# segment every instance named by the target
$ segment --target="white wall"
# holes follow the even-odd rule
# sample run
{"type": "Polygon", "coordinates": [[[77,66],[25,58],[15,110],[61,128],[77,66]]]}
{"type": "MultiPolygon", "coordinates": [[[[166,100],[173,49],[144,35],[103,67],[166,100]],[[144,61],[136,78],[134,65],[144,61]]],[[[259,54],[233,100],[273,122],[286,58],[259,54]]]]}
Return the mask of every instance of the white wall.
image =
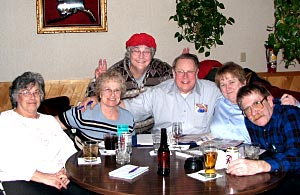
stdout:
{"type": "MultiPolygon", "coordinates": [[[[87,78],[91,77],[100,57],[107,59],[110,65],[123,58],[125,50],[125,42],[133,33],[140,32],[146,32],[154,36],[158,45],[156,57],[161,59],[171,64],[174,58],[181,53],[182,48],[187,47],[191,47],[191,52],[195,52],[193,45],[189,44],[184,41],[179,43],[173,38],[177,28],[176,23],[167,19],[175,13],[175,0],[107,0],[108,20],[108,32],[88,33],[44,34],[37,34],[36,15],[36,1],[13,0],[7,1],[1,0],[1,4],[0,8],[1,18],[0,24],[1,28],[0,35],[0,81],[10,81],[25,71],[33,71],[42,73],[45,79],[72,79],[87,78]]],[[[264,42],[267,37],[266,27],[273,23],[273,0],[222,0],[226,8],[224,12],[226,16],[232,16],[237,22],[232,26],[227,26],[223,37],[224,45],[212,50],[209,59],[215,59],[222,62],[233,61],[257,71],[266,71],[264,42]],[[240,62],[240,52],[246,52],[246,62],[240,62]]],[[[283,63],[279,65],[278,71],[287,71],[300,70],[300,65],[285,70],[283,63]]],[[[203,55],[198,54],[199,58],[203,60],[203,55]]]]}

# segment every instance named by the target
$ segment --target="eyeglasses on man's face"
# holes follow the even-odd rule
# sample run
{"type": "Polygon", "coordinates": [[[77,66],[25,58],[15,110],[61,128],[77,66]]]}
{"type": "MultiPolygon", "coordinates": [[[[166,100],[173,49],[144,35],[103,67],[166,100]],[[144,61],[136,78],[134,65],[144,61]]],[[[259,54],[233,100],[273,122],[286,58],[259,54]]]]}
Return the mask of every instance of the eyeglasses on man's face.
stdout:
{"type": "Polygon", "coordinates": [[[132,55],[136,56],[140,56],[141,54],[146,57],[147,57],[151,56],[151,52],[152,53],[150,49],[144,49],[142,52],[142,50],[138,48],[135,48],[131,49],[131,51],[132,55]]]}
{"type": "Polygon", "coordinates": [[[267,99],[266,98],[265,96],[261,101],[254,102],[251,106],[249,106],[244,109],[242,109],[243,115],[248,117],[251,116],[252,112],[252,109],[259,110],[263,109],[264,108],[263,101],[267,99]]]}
{"type": "Polygon", "coordinates": [[[181,70],[175,70],[176,75],[180,77],[183,77],[185,75],[189,77],[191,77],[195,75],[196,71],[194,70],[185,71],[181,70]]]}
{"type": "Polygon", "coordinates": [[[104,94],[109,95],[111,95],[113,93],[116,95],[120,95],[121,94],[121,90],[119,89],[114,89],[114,90],[109,88],[105,88],[102,90],[104,94]]]}
{"type": "Polygon", "coordinates": [[[24,90],[18,93],[21,94],[25,97],[29,97],[34,96],[35,97],[39,97],[41,94],[40,90],[37,90],[33,92],[31,92],[28,90],[24,90]]]}

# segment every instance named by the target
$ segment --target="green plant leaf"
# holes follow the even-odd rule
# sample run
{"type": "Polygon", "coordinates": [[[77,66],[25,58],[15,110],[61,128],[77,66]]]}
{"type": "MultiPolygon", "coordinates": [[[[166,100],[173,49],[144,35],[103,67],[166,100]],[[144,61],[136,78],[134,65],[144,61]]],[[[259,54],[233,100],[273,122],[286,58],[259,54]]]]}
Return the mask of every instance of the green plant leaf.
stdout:
{"type": "Polygon", "coordinates": [[[208,51],[206,52],[205,53],[205,57],[206,57],[210,56],[210,52],[208,51]]]}
{"type": "Polygon", "coordinates": [[[224,41],[218,40],[215,42],[219,45],[224,45],[223,42],[224,41]]]}
{"type": "Polygon", "coordinates": [[[199,53],[203,53],[204,51],[204,47],[200,47],[198,51],[199,53]]]}
{"type": "Polygon", "coordinates": [[[210,55],[209,51],[212,47],[216,47],[218,45],[223,45],[223,40],[222,42],[221,37],[224,33],[224,28],[226,24],[231,25],[236,21],[231,17],[227,17],[222,14],[219,10],[225,9],[224,4],[216,0],[176,0],[176,14],[169,17],[169,20],[175,21],[182,32],[176,32],[175,37],[179,42],[183,39],[195,45],[195,49],[200,53],[202,53],[206,51],[205,55],[210,55]]]}

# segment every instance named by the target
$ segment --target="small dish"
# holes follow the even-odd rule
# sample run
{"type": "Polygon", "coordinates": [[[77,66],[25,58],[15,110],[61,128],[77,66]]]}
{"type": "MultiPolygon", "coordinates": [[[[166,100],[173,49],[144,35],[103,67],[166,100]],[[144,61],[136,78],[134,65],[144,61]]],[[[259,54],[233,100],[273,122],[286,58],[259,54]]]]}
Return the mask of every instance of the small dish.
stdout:
{"type": "Polygon", "coordinates": [[[192,173],[199,171],[203,169],[203,156],[199,156],[201,157],[191,157],[186,159],[184,166],[185,170],[187,174],[192,173]]]}

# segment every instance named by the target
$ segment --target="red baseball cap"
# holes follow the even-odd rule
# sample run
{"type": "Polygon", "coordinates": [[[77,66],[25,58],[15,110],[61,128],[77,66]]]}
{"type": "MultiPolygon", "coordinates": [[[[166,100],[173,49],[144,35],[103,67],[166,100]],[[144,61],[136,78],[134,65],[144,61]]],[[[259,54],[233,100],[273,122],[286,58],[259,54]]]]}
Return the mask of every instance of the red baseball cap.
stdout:
{"type": "Polygon", "coordinates": [[[146,33],[138,33],[140,34],[135,34],[131,36],[129,40],[126,43],[126,48],[134,46],[145,45],[150,48],[152,48],[156,49],[156,43],[154,38],[150,35],[146,33]]]}

